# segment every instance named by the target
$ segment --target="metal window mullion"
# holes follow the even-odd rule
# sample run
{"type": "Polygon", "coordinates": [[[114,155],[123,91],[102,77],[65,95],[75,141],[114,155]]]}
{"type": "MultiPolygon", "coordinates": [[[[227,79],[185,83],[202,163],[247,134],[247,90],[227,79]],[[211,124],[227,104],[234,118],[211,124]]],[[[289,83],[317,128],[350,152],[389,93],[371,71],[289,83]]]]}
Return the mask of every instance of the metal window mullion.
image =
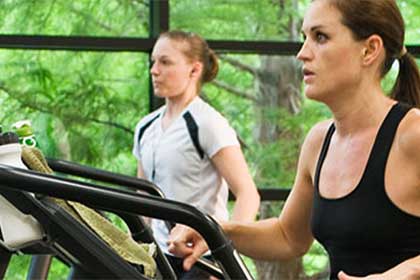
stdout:
{"type": "MultiPolygon", "coordinates": [[[[149,33],[149,39],[155,41],[158,36],[163,32],[169,30],[169,0],[150,0],[149,4],[150,10],[150,17],[149,24],[150,22],[149,33]]],[[[164,103],[164,99],[156,97],[153,92],[152,80],[149,72],[149,112],[153,111],[159,107],[164,103]]],[[[151,54],[151,50],[149,53],[149,63],[151,66],[150,62],[151,54]]]]}

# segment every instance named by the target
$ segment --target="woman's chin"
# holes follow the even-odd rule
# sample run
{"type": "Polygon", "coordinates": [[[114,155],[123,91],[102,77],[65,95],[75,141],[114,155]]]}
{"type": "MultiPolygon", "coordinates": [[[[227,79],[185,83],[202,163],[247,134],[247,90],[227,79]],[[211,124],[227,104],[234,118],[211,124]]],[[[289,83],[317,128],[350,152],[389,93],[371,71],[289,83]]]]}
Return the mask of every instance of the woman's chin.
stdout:
{"type": "Polygon", "coordinates": [[[310,99],[316,100],[317,95],[316,92],[315,92],[312,90],[305,89],[304,93],[307,98],[310,99]]]}
{"type": "Polygon", "coordinates": [[[156,97],[165,98],[166,97],[165,94],[158,90],[154,90],[154,94],[156,97]]]}
{"type": "Polygon", "coordinates": [[[309,99],[318,101],[322,101],[322,93],[318,90],[313,89],[315,88],[306,87],[304,91],[305,96],[309,99]]]}

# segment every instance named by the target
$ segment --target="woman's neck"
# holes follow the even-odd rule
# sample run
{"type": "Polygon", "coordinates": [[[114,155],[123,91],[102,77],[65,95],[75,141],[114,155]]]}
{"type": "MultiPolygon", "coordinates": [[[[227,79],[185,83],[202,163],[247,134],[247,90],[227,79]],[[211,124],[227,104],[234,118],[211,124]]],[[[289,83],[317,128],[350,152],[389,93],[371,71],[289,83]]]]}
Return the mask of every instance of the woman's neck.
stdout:
{"type": "Polygon", "coordinates": [[[332,104],[328,104],[333,114],[335,126],[339,135],[344,136],[353,134],[368,129],[377,128],[382,122],[391,107],[395,102],[395,101],[385,96],[380,87],[372,87],[351,95],[351,98],[343,99],[332,104]]]}
{"type": "Polygon", "coordinates": [[[165,117],[169,119],[175,118],[176,117],[193,101],[198,94],[194,92],[195,93],[191,92],[192,93],[186,93],[179,96],[172,97],[170,98],[166,98],[166,104],[165,117]]]}

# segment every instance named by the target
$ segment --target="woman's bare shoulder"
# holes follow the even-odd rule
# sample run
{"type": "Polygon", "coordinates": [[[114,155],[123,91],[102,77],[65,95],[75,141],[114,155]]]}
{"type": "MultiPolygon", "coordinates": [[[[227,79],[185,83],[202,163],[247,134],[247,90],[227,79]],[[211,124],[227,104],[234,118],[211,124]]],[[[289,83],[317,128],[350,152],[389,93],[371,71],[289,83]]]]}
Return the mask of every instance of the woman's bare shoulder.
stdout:
{"type": "Polygon", "coordinates": [[[332,123],[332,119],[330,119],[318,123],[312,127],[306,137],[301,150],[300,161],[302,165],[301,166],[302,170],[307,170],[308,174],[312,174],[311,170],[314,170],[314,167],[317,161],[318,156],[320,152],[322,144],[324,140],[328,130],[332,123]]]}
{"type": "Polygon", "coordinates": [[[320,122],[314,125],[310,130],[306,137],[304,145],[312,147],[312,148],[320,146],[324,139],[328,130],[331,125],[333,121],[332,119],[328,119],[320,122]]]}
{"type": "Polygon", "coordinates": [[[406,116],[401,123],[398,129],[396,143],[401,152],[403,152],[405,156],[409,159],[416,160],[420,165],[420,110],[415,108],[409,111],[406,116]]]}

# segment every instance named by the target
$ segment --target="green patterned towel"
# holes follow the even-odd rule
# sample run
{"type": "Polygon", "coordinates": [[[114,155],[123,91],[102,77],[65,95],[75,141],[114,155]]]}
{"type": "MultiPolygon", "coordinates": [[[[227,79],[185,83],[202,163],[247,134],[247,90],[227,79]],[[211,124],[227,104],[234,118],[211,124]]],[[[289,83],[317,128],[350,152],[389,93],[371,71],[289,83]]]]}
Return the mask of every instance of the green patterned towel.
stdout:
{"type": "MultiPolygon", "coordinates": [[[[154,277],[156,274],[156,264],[153,258],[156,249],[154,244],[140,244],[133,240],[130,235],[124,232],[110,222],[96,211],[81,204],[76,202],[67,201],[60,199],[52,198],[54,201],[68,212],[74,217],[88,226],[124,259],[129,262],[135,264],[144,266],[144,272],[147,277],[154,277]]],[[[22,146],[22,160],[28,165],[30,169],[43,173],[52,174],[53,170],[49,167],[45,158],[39,149],[22,146]]]]}

